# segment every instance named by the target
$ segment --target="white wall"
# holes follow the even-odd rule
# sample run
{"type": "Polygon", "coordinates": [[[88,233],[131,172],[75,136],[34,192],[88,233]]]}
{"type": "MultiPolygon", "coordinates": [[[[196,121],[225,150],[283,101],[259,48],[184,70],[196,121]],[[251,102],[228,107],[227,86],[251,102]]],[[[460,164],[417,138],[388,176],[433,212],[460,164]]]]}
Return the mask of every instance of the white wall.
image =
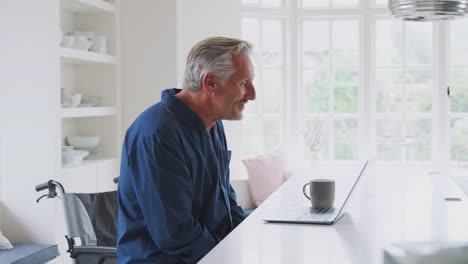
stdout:
{"type": "MultiPolygon", "coordinates": [[[[4,118],[4,111],[5,113],[4,105],[4,101],[5,97],[4,96],[0,96],[0,231],[1,229],[1,219],[2,219],[1,215],[2,199],[2,180],[4,173],[3,174],[4,167],[4,163],[3,156],[4,158],[3,149],[3,140],[4,118]]],[[[2,80],[3,80],[3,75],[1,59],[0,60],[0,95],[3,95],[6,88],[2,80]]],[[[0,58],[2,58],[2,51],[0,48],[0,58]]],[[[1,18],[0,22],[2,22],[1,18]]]]}
{"type": "Polygon", "coordinates": [[[159,101],[161,90],[177,86],[176,79],[176,15],[176,1],[170,0],[161,1],[147,0],[121,0],[122,30],[122,53],[123,117],[124,118],[123,125],[124,132],[138,114],[151,105],[159,101]]]}
{"type": "Polygon", "coordinates": [[[51,203],[35,204],[37,195],[34,189],[35,185],[44,181],[55,174],[54,159],[58,155],[54,152],[58,118],[54,114],[59,101],[59,92],[51,89],[59,86],[59,63],[57,51],[57,45],[59,37],[58,20],[58,0],[43,1],[27,0],[2,0],[0,11],[0,87],[1,107],[3,119],[0,124],[3,131],[3,145],[2,176],[0,189],[2,203],[1,218],[2,230],[7,237],[13,241],[28,241],[48,243],[53,243],[53,207],[51,203]]]}
{"type": "Polygon", "coordinates": [[[240,12],[241,8],[239,0],[199,0],[195,1],[185,0],[177,0],[177,42],[178,64],[178,84],[182,84],[182,79],[185,66],[186,55],[192,46],[199,41],[207,37],[216,36],[234,37],[238,38],[241,34],[240,17],[240,12]]]}

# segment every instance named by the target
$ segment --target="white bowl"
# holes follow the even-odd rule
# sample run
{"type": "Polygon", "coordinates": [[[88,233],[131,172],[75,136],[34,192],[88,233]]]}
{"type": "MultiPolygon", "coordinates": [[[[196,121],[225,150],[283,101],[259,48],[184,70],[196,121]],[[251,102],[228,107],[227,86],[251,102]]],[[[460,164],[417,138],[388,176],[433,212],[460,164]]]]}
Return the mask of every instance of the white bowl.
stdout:
{"type": "Polygon", "coordinates": [[[98,136],[68,136],[67,139],[68,144],[76,148],[81,149],[85,148],[86,149],[90,149],[94,148],[98,146],[100,142],[100,137],[98,136]]]}
{"type": "Polygon", "coordinates": [[[80,104],[82,96],[80,93],[76,93],[76,94],[71,95],[69,99],[69,106],[72,107],[76,107],[80,104]]]}
{"type": "Polygon", "coordinates": [[[72,157],[71,164],[80,164],[83,159],[87,156],[89,155],[89,153],[88,151],[80,150],[74,150],[73,159],[72,157]]]}
{"type": "Polygon", "coordinates": [[[61,97],[61,103],[62,107],[76,107],[80,104],[82,97],[83,96],[79,93],[74,93],[76,94],[63,94],[61,97]]]}
{"type": "Polygon", "coordinates": [[[81,35],[81,34],[79,35],[75,35],[75,38],[71,47],[77,49],[85,51],[89,51],[94,42],[87,36],[85,35],[81,35]]]}
{"type": "Polygon", "coordinates": [[[90,154],[88,153],[90,152],[83,150],[74,150],[74,157],[77,157],[82,159],[90,154]]]}

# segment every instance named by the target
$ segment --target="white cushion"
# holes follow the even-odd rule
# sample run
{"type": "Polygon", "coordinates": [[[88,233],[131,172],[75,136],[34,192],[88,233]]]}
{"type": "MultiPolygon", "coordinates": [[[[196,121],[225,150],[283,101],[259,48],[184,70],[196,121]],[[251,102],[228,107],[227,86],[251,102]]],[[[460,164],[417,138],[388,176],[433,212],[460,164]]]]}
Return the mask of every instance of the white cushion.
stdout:
{"type": "Polygon", "coordinates": [[[14,248],[13,247],[9,240],[2,234],[1,229],[0,231],[0,250],[10,249],[14,248]]]}
{"type": "Polygon", "coordinates": [[[248,174],[248,181],[253,201],[256,206],[258,206],[264,201],[285,181],[284,177],[285,163],[282,151],[278,149],[274,151],[243,160],[243,162],[246,167],[248,174]]]}

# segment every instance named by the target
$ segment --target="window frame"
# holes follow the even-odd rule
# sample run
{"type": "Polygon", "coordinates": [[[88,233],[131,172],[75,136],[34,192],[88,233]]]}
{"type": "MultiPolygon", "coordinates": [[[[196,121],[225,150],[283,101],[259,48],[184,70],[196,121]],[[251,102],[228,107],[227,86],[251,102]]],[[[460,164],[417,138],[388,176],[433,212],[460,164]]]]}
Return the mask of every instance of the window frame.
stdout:
{"type": "MultiPolygon", "coordinates": [[[[359,123],[358,130],[358,161],[377,155],[377,122],[378,118],[389,115],[397,116],[403,113],[377,113],[377,91],[375,87],[377,66],[375,62],[376,46],[375,39],[376,20],[390,18],[386,6],[378,5],[375,0],[360,0],[358,6],[348,8],[300,9],[300,0],[284,0],[282,8],[241,7],[241,16],[280,17],[285,20],[285,54],[286,90],[282,123],[283,127],[283,139],[280,140],[290,153],[299,153],[304,140],[296,133],[301,130],[302,115],[302,66],[300,58],[301,54],[301,22],[305,19],[337,19],[356,18],[359,22],[359,61],[358,70],[359,74],[358,105],[358,110],[356,114],[359,123]]],[[[407,122],[416,118],[431,119],[431,159],[427,161],[403,161],[409,164],[438,166],[455,165],[455,161],[450,160],[451,140],[450,135],[451,131],[450,122],[454,116],[468,117],[468,113],[451,113],[449,100],[446,90],[436,87],[447,87],[448,83],[449,63],[449,42],[450,26],[449,21],[437,21],[432,23],[432,78],[431,96],[432,98],[431,111],[424,113],[409,113],[404,109],[404,119],[398,119],[407,122]]],[[[330,148],[329,155],[330,159],[324,163],[342,164],[355,163],[356,161],[333,160],[333,148],[330,148]]],[[[331,116],[333,121],[329,123],[332,135],[335,117],[347,117],[348,113],[335,113],[331,116]]],[[[379,160],[378,163],[395,164],[400,164],[402,161],[387,161],[379,160]]],[[[335,109],[330,109],[333,113],[335,109]]]]}

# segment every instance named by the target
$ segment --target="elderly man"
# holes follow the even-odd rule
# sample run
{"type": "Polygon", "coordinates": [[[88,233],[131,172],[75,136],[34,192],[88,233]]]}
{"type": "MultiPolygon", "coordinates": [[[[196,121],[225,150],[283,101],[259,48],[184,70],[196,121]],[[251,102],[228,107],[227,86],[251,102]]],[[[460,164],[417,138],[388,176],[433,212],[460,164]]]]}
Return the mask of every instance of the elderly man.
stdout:
{"type": "Polygon", "coordinates": [[[122,150],[121,169],[118,190],[118,204],[119,208],[117,248],[119,263],[196,263],[245,218],[242,208],[237,205],[235,192],[229,182],[229,165],[231,153],[227,146],[222,120],[240,120],[247,101],[256,99],[255,89],[252,83],[254,76],[253,67],[249,57],[252,48],[250,43],[242,40],[220,37],[213,37],[201,41],[192,48],[188,56],[183,85],[183,89],[169,89],[163,91],[161,101],[144,111],[127,130],[122,150]]]}

